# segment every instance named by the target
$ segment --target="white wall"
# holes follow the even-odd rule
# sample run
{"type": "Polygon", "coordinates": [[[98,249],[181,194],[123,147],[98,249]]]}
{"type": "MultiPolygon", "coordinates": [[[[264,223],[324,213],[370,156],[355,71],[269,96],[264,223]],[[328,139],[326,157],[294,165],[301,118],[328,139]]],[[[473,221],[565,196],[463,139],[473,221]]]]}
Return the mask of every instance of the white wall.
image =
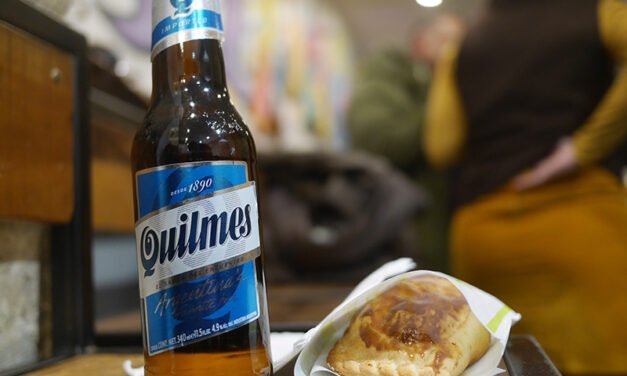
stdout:
{"type": "Polygon", "coordinates": [[[392,45],[403,49],[408,45],[412,32],[422,25],[426,25],[436,16],[443,13],[452,13],[458,15],[468,22],[472,22],[482,11],[488,0],[445,0],[441,6],[433,8],[426,8],[417,4],[415,0],[324,0],[329,6],[336,9],[345,19],[351,35],[355,44],[355,50],[358,56],[362,56],[386,45],[392,45]]]}

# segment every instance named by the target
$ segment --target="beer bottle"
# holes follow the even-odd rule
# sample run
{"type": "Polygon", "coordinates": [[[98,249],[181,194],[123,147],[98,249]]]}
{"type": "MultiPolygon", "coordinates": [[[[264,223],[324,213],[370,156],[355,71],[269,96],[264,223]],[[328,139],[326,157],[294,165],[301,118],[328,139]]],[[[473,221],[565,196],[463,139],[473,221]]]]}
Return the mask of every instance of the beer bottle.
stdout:
{"type": "Polygon", "coordinates": [[[135,137],[132,152],[136,237],[146,375],[229,375],[271,375],[268,321],[259,212],[255,147],[250,132],[231,103],[225,80],[225,70],[221,46],[224,33],[219,0],[153,0],[152,63],[153,89],[148,112],[135,137]]]}

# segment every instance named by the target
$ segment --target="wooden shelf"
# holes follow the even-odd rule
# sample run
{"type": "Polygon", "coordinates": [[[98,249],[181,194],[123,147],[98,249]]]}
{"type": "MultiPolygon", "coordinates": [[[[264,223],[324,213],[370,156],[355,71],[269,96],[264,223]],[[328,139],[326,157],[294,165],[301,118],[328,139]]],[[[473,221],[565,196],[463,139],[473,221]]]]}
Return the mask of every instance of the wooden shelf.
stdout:
{"type": "Polygon", "coordinates": [[[0,113],[0,192],[1,201],[0,217],[21,218],[56,223],[69,223],[74,212],[74,94],[74,60],[72,56],[46,43],[7,24],[0,22],[0,73],[0,113]]]}

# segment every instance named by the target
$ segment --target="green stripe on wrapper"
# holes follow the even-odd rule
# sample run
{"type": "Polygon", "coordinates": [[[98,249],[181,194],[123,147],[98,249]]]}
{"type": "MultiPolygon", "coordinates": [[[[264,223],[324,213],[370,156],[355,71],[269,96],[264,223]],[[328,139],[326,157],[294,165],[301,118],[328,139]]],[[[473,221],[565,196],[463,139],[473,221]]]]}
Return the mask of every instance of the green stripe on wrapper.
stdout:
{"type": "Polygon", "coordinates": [[[511,310],[508,306],[504,305],[490,321],[489,323],[488,321],[487,327],[492,333],[496,333],[497,330],[505,317],[511,310]]]}

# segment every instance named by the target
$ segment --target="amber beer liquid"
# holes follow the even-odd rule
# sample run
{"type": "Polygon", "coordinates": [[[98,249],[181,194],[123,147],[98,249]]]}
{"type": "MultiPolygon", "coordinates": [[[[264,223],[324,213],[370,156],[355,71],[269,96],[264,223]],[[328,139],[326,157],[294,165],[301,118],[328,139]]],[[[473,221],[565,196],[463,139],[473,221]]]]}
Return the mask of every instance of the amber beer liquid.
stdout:
{"type": "Polygon", "coordinates": [[[153,68],[153,89],[149,110],[135,137],[132,154],[135,200],[136,235],[146,375],[212,376],[271,375],[268,321],[259,212],[255,146],[248,129],[230,102],[221,47],[223,30],[219,0],[153,0],[152,64],[153,68]]]}

